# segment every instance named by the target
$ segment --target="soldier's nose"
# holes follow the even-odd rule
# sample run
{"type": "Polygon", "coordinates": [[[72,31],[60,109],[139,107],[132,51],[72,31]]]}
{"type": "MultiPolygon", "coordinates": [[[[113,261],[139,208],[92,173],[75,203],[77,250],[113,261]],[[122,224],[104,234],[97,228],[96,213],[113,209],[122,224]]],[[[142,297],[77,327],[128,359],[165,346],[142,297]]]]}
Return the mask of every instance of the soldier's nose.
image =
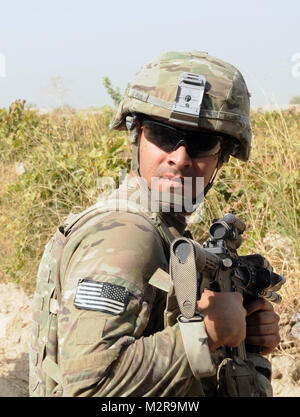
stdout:
{"type": "Polygon", "coordinates": [[[182,167],[186,168],[187,167],[191,167],[192,165],[192,160],[187,151],[186,148],[184,141],[180,141],[176,146],[174,150],[168,154],[167,161],[169,165],[175,165],[181,168],[182,167]]]}

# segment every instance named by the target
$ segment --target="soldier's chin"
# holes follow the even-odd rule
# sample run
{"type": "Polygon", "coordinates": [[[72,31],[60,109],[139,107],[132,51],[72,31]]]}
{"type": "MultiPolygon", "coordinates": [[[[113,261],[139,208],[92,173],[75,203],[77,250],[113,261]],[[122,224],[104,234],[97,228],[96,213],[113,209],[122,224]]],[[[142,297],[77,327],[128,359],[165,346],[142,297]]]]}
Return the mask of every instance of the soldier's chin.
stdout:
{"type": "Polygon", "coordinates": [[[180,194],[171,191],[166,193],[159,193],[159,200],[160,210],[163,212],[177,213],[181,213],[187,215],[192,214],[195,209],[192,198],[187,198],[180,193],[180,194]]]}
{"type": "Polygon", "coordinates": [[[175,181],[166,180],[162,179],[158,183],[151,187],[149,187],[150,190],[156,192],[162,193],[166,195],[170,194],[171,195],[175,195],[182,196],[182,198],[189,199],[193,199],[193,197],[194,191],[192,187],[188,185],[188,186],[182,184],[181,182],[175,181]]]}
{"type": "Polygon", "coordinates": [[[155,188],[159,189],[159,191],[164,192],[169,192],[167,191],[184,194],[184,187],[181,180],[179,179],[160,178],[155,185],[154,189],[155,188]]]}

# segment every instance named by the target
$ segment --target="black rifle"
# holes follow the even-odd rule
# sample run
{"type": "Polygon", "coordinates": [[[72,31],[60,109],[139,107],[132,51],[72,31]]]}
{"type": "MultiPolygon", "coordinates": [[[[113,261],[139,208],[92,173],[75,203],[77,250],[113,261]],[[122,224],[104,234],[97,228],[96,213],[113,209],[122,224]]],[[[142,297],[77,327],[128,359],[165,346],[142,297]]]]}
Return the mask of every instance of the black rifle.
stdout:
{"type": "MultiPolygon", "coordinates": [[[[179,307],[182,314],[180,320],[190,320],[198,314],[196,310],[196,303],[205,287],[213,291],[238,291],[243,297],[245,303],[261,297],[276,303],[281,302],[281,297],[277,292],[286,281],[284,277],[275,273],[267,260],[259,254],[244,256],[239,256],[237,250],[242,242],[242,235],[246,227],[244,223],[231,213],[227,213],[220,219],[214,220],[209,230],[210,238],[202,245],[189,238],[181,237],[174,240],[171,246],[171,255],[170,270],[179,307]]],[[[226,357],[245,361],[247,357],[244,341],[238,348],[226,348],[226,357]]],[[[261,348],[247,346],[247,351],[259,352],[261,348]]]]}

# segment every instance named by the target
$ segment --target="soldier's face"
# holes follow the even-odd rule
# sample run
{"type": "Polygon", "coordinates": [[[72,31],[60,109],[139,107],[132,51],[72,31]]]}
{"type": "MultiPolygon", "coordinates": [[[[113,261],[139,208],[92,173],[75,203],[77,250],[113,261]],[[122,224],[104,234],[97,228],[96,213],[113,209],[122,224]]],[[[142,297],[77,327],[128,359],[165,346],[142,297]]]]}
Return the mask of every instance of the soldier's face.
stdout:
{"type": "Polygon", "coordinates": [[[192,188],[191,193],[193,198],[197,198],[196,187],[196,178],[203,177],[204,187],[208,184],[218,164],[218,154],[199,158],[191,158],[188,153],[184,145],[180,146],[175,150],[171,152],[166,152],[145,138],[143,127],[140,142],[140,174],[146,181],[149,189],[151,189],[151,179],[156,178],[155,182],[152,182],[160,191],[165,192],[169,190],[178,193],[184,193],[184,178],[191,178],[186,183],[192,182],[192,188]]]}

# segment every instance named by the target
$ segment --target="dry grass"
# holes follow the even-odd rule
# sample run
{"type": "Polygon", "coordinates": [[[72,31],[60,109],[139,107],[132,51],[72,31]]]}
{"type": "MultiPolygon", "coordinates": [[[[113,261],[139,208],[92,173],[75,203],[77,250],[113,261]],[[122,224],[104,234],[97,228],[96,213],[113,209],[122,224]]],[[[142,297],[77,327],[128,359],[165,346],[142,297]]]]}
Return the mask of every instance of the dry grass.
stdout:
{"type": "Polygon", "coordinates": [[[300,114],[289,112],[275,112],[262,114],[252,113],[252,124],[254,136],[250,161],[245,164],[232,158],[229,164],[224,167],[218,179],[216,186],[210,191],[205,208],[205,221],[203,226],[196,227],[197,234],[200,239],[209,219],[220,217],[226,212],[232,212],[241,218],[248,225],[244,235],[244,242],[239,254],[260,253],[268,259],[276,272],[286,277],[287,283],[280,292],[283,297],[282,308],[294,310],[299,309],[300,291],[300,271],[299,264],[300,256],[299,221],[300,198],[299,183],[300,127],[300,114]]]}
{"type": "MultiPolygon", "coordinates": [[[[0,171],[2,179],[0,193],[0,280],[6,279],[16,282],[31,292],[34,288],[37,268],[45,245],[57,226],[69,212],[78,212],[95,202],[97,196],[96,181],[100,176],[112,176],[117,180],[120,168],[129,169],[130,152],[127,134],[111,131],[108,126],[113,112],[105,107],[98,113],[39,115],[24,109],[23,103],[18,103],[10,110],[0,110],[0,171]],[[16,163],[22,163],[25,170],[20,176],[16,172],[16,163]]],[[[206,239],[208,226],[213,218],[222,217],[224,213],[230,211],[242,218],[248,224],[240,254],[260,253],[270,260],[276,271],[287,278],[287,285],[280,291],[284,298],[283,305],[285,309],[299,309],[299,256],[300,252],[299,235],[299,182],[300,114],[274,112],[262,114],[252,113],[252,121],[254,136],[251,160],[245,164],[233,158],[223,168],[214,187],[209,193],[205,208],[204,223],[192,227],[199,240],[206,239]]]]}

